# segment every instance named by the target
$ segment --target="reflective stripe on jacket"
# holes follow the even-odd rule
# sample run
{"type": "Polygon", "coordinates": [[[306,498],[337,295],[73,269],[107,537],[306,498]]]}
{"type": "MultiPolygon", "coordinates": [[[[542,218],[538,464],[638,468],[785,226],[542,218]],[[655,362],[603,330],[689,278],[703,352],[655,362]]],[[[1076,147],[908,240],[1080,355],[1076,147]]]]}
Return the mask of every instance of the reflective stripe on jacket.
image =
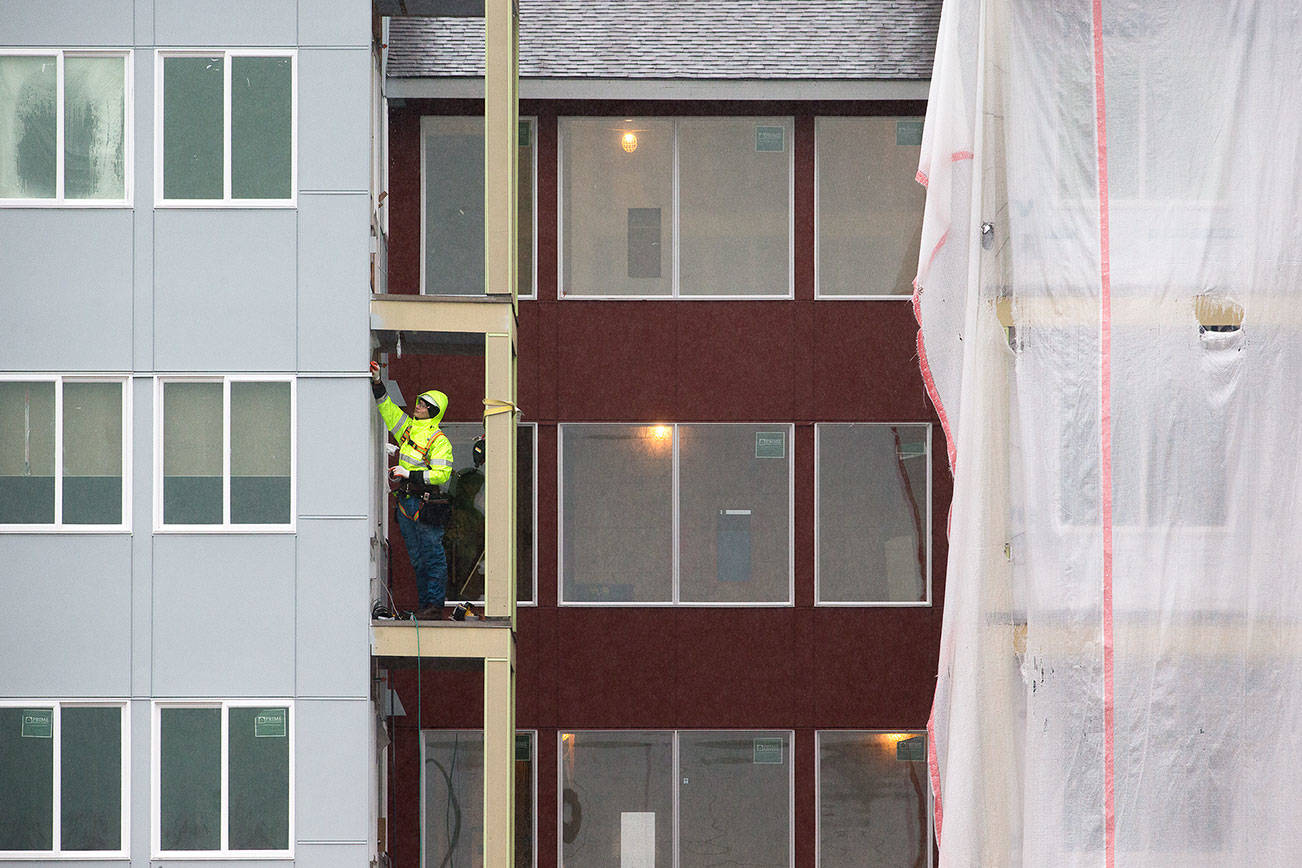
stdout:
{"type": "Polygon", "coordinates": [[[442,415],[442,407],[436,417],[422,420],[410,417],[386,395],[378,403],[378,410],[386,426],[399,445],[398,464],[409,471],[425,471],[425,481],[431,485],[441,485],[447,482],[452,473],[453,455],[450,441],[438,428],[438,420],[442,415]]]}

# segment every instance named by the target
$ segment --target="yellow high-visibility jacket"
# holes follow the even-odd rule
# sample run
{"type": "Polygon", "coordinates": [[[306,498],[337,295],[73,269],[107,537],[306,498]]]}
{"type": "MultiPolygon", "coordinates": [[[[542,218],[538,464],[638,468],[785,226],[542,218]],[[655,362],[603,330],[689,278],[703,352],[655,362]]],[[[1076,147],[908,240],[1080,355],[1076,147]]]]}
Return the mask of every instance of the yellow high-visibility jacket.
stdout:
{"type": "Polygon", "coordinates": [[[451,443],[437,426],[447,408],[445,403],[436,405],[437,412],[428,419],[416,419],[409,416],[386,395],[377,401],[378,410],[387,428],[399,445],[398,457],[400,466],[410,471],[412,481],[432,485],[441,485],[447,482],[452,473],[453,455],[451,443]]]}

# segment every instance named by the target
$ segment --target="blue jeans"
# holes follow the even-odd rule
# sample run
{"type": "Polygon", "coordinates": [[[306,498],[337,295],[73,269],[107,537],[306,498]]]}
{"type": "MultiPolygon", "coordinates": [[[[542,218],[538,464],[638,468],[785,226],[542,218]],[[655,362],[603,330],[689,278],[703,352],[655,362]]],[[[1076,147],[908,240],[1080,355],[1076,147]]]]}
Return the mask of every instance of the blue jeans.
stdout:
{"type": "Polygon", "coordinates": [[[409,555],[416,578],[419,607],[442,606],[446,597],[447,563],[442,540],[444,528],[421,523],[406,516],[416,514],[422,502],[419,498],[400,496],[396,499],[400,507],[396,512],[397,521],[409,555]]]}

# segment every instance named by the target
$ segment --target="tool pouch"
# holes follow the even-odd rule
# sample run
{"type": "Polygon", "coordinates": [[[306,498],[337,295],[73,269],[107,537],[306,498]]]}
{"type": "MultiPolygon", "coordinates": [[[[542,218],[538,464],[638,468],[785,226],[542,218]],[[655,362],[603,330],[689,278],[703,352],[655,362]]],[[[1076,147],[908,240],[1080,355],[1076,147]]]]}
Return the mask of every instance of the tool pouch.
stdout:
{"type": "Polygon", "coordinates": [[[452,511],[449,497],[441,493],[426,494],[416,518],[421,523],[438,527],[445,527],[450,520],[452,511]]]}

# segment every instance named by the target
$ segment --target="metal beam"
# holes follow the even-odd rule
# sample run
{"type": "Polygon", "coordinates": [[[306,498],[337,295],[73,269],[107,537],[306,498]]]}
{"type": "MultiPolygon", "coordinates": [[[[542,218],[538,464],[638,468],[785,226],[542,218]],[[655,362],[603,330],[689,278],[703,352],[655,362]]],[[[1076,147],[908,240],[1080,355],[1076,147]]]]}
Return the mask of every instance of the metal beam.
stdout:
{"type": "Polygon", "coordinates": [[[514,635],[509,623],[461,622],[431,622],[423,627],[409,621],[395,622],[373,622],[371,626],[371,653],[373,657],[479,659],[497,658],[514,661],[514,635]]]}
{"type": "MultiPolygon", "coordinates": [[[[521,99],[680,100],[787,100],[924,101],[929,97],[930,80],[835,80],[815,79],[791,80],[684,79],[575,78],[525,78],[518,84],[521,99]]],[[[485,95],[483,78],[444,76],[412,77],[391,76],[385,79],[385,94],[390,98],[439,98],[482,99],[485,95]]]]}
{"type": "Polygon", "coordinates": [[[516,344],[516,318],[511,297],[473,297],[388,294],[371,296],[370,326],[373,331],[419,332],[437,332],[502,335],[509,338],[513,348],[516,344]]]}
{"type": "Polygon", "coordinates": [[[374,0],[374,8],[379,15],[393,17],[484,17],[484,0],[374,0]]]}

